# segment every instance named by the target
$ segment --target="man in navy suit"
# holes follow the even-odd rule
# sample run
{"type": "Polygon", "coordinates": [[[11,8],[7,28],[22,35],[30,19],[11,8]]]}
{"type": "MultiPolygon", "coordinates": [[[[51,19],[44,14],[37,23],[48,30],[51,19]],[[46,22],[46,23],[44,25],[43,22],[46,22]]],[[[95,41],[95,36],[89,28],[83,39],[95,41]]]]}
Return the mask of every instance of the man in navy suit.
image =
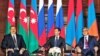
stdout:
{"type": "MultiPolygon", "coordinates": [[[[55,52],[55,48],[57,50],[58,48],[58,53],[60,50],[60,49],[65,47],[65,42],[64,37],[63,39],[60,35],[60,30],[61,32],[60,28],[55,28],[55,32],[54,30],[55,34],[56,35],[49,37],[49,39],[45,45],[44,46],[45,48],[50,47],[50,48],[49,51],[52,52],[54,51],[50,51],[50,49],[54,50],[55,52]],[[57,46],[57,49],[56,48],[57,46]]],[[[43,47],[43,49],[44,49],[44,48],[43,47]]]]}
{"type": "Polygon", "coordinates": [[[98,45],[96,40],[94,36],[90,36],[88,32],[88,28],[84,27],[83,32],[83,37],[81,38],[80,39],[76,47],[77,52],[82,53],[83,56],[88,56],[88,55],[92,56],[96,55],[93,53],[97,52],[98,48],[98,45]]]}
{"type": "Polygon", "coordinates": [[[25,56],[26,55],[27,56],[28,54],[28,52],[26,50],[26,46],[22,36],[16,33],[16,27],[15,26],[11,26],[10,29],[10,34],[5,35],[3,40],[2,41],[1,46],[2,52],[3,50],[6,54],[7,52],[7,56],[25,56]]]}

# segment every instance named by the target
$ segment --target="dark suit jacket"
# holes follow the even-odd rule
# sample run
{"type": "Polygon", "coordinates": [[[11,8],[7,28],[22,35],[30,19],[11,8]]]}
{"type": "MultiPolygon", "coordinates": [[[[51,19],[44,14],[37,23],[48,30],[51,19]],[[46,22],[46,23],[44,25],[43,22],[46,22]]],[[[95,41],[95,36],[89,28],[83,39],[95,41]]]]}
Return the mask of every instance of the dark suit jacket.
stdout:
{"type": "Polygon", "coordinates": [[[100,56],[100,38],[98,41],[98,46],[99,48],[98,53],[97,51],[98,56],[100,56]]]}
{"type": "Polygon", "coordinates": [[[100,38],[98,41],[98,46],[100,51],[100,38]]]}
{"type": "MultiPolygon", "coordinates": [[[[55,44],[54,40],[55,42],[55,36],[51,36],[47,42],[44,46],[44,47],[48,47],[49,45],[50,48],[54,47],[54,42],[55,44]]],[[[61,48],[65,46],[65,41],[60,35],[57,45],[57,47],[61,48]]]]}
{"type": "MultiPolygon", "coordinates": [[[[91,49],[92,51],[94,47],[97,46],[98,46],[98,44],[94,36],[89,36],[88,43],[90,51],[91,49]]],[[[83,50],[84,46],[84,37],[80,38],[80,39],[77,45],[78,46],[83,50]]]]}
{"type": "MultiPolygon", "coordinates": [[[[2,39],[1,48],[3,51],[8,48],[14,48],[15,47],[13,39],[11,35],[12,34],[7,34],[6,36],[5,34],[3,41],[2,39]]],[[[16,34],[17,43],[19,50],[22,48],[26,48],[26,46],[22,36],[18,34],[16,34]]]]}

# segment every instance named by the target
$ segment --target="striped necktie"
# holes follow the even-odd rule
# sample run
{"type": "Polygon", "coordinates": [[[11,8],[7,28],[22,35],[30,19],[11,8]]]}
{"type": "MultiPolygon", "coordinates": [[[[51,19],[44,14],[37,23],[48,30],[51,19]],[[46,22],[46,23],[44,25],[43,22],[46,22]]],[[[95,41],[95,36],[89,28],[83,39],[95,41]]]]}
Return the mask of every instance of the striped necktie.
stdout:
{"type": "Polygon", "coordinates": [[[89,46],[88,45],[88,41],[86,36],[85,39],[85,46],[87,50],[89,46]]]}
{"type": "Polygon", "coordinates": [[[13,39],[15,46],[15,48],[13,49],[18,50],[17,39],[16,40],[15,35],[13,35],[13,39]]]}

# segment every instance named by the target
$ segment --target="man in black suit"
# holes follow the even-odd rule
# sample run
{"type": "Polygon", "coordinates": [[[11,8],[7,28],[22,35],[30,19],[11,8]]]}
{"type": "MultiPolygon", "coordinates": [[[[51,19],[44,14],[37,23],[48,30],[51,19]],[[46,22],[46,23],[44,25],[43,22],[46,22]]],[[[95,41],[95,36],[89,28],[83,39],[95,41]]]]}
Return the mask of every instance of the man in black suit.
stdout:
{"type": "MultiPolygon", "coordinates": [[[[45,48],[49,47],[50,48],[49,51],[50,53],[55,51],[55,48],[56,50],[58,49],[58,52],[60,52],[60,49],[65,47],[65,40],[60,36],[60,32],[61,31],[60,28],[55,28],[55,31],[54,32],[55,32],[55,35],[54,36],[49,37],[49,39],[46,44],[44,45],[45,48]],[[56,49],[57,48],[57,49],[56,49]],[[52,49],[52,50],[51,50],[52,49]]],[[[45,49],[42,47],[42,49],[45,49]]]]}
{"type": "Polygon", "coordinates": [[[84,27],[83,32],[83,37],[81,37],[76,47],[77,52],[82,53],[83,56],[89,56],[87,55],[94,56],[95,55],[95,51],[96,53],[98,49],[98,45],[96,40],[94,36],[90,36],[88,32],[88,28],[84,27]]]}
{"type": "Polygon", "coordinates": [[[16,27],[15,26],[11,26],[10,29],[10,34],[5,35],[3,41],[2,39],[1,47],[2,51],[8,54],[5,55],[10,56],[25,56],[26,55],[27,56],[28,54],[26,50],[26,46],[22,36],[16,33],[16,27]]]}

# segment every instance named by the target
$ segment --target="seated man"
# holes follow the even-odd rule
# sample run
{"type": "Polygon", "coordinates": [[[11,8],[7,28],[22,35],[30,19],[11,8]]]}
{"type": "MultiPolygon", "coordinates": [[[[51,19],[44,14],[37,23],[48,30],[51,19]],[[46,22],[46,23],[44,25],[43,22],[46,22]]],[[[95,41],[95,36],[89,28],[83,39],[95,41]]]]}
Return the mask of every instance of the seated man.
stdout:
{"type": "MultiPolygon", "coordinates": [[[[60,30],[61,32],[60,28],[55,28],[55,36],[53,36],[49,37],[49,39],[45,45],[44,44],[45,49],[46,47],[50,47],[49,52],[49,54],[60,53],[61,53],[61,48],[64,48],[65,44],[65,40],[60,36],[60,30]]],[[[44,49],[43,46],[42,49],[44,49]]]]}
{"type": "Polygon", "coordinates": [[[11,26],[10,29],[10,34],[5,35],[3,40],[2,41],[1,46],[2,52],[3,50],[6,54],[7,52],[6,56],[28,56],[28,53],[25,48],[26,48],[26,45],[25,44],[22,36],[16,33],[16,27],[15,26],[11,26]]]}
{"type": "Polygon", "coordinates": [[[90,36],[88,33],[88,28],[85,27],[83,30],[83,37],[81,38],[80,39],[76,47],[76,51],[80,53],[82,53],[83,56],[88,56],[88,55],[92,56],[96,55],[93,53],[97,52],[98,48],[98,45],[96,40],[94,36],[90,36]]]}

